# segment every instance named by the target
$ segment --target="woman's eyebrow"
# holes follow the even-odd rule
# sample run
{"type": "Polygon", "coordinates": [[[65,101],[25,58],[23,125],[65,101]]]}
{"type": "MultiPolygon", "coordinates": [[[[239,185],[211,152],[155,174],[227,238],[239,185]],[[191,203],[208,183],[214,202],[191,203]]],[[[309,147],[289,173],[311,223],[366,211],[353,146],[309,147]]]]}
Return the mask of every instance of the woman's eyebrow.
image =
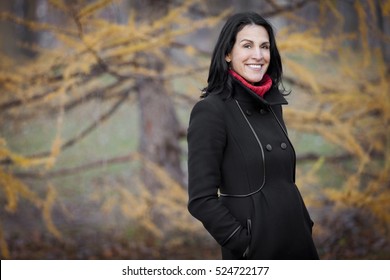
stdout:
{"type": "MultiPolygon", "coordinates": [[[[253,43],[255,42],[249,39],[243,39],[239,42],[241,43],[245,41],[252,43],[253,43]]],[[[269,44],[271,42],[267,41],[263,41],[265,42],[261,42],[261,45],[265,44],[269,44]]]]}
{"type": "Polygon", "coordinates": [[[253,41],[249,39],[242,39],[240,42],[240,43],[246,41],[253,43],[253,41]]]}

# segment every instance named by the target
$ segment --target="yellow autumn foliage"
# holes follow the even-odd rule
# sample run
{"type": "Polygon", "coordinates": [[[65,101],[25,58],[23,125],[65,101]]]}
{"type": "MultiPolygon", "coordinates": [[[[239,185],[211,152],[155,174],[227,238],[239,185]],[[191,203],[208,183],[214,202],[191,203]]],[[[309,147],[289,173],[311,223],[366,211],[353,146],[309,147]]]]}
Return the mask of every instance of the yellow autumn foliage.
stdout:
{"type": "MultiPolygon", "coordinates": [[[[152,24],[139,24],[135,19],[135,14],[129,17],[129,22],[123,26],[95,16],[103,9],[112,3],[112,0],[97,1],[85,3],[75,15],[71,6],[60,0],[50,0],[49,3],[64,13],[73,16],[76,25],[57,26],[46,23],[29,21],[5,12],[0,13],[0,19],[14,22],[35,31],[50,31],[60,43],[56,49],[44,50],[36,46],[27,46],[42,53],[31,63],[26,63],[19,67],[7,59],[2,60],[0,72],[1,90],[0,101],[2,108],[0,122],[7,123],[7,116],[12,118],[31,119],[43,112],[54,111],[54,119],[57,123],[54,139],[49,140],[51,147],[45,152],[32,155],[21,155],[8,148],[6,138],[1,138],[0,147],[0,161],[9,163],[8,168],[0,168],[0,190],[5,196],[5,210],[16,212],[22,199],[32,202],[34,206],[42,211],[42,217],[48,231],[60,239],[63,235],[54,223],[51,213],[57,202],[57,189],[49,182],[46,197],[13,174],[23,170],[30,170],[40,176],[50,173],[64,149],[80,140],[105,120],[119,106],[115,106],[94,123],[71,139],[63,139],[64,109],[97,91],[107,91],[106,98],[116,98],[124,92],[130,91],[136,77],[156,77],[162,74],[150,68],[146,61],[137,60],[138,53],[146,53],[166,59],[160,49],[169,47],[175,38],[189,33],[197,29],[213,26],[227,14],[197,20],[187,19],[189,9],[203,1],[187,1],[169,10],[168,14],[155,20],[152,24]]],[[[173,206],[178,217],[174,226],[183,226],[182,218],[186,216],[185,191],[159,167],[140,159],[147,167],[155,172],[162,182],[167,181],[165,192],[156,206],[147,192],[140,192],[135,195],[124,188],[118,188],[120,199],[116,197],[101,198],[103,202],[101,209],[104,213],[110,213],[114,205],[119,207],[124,215],[135,219],[147,231],[160,238],[165,234],[155,223],[152,211],[161,211],[165,217],[173,206]],[[166,194],[177,193],[178,197],[166,194]]],[[[5,257],[10,256],[4,237],[3,231],[0,231],[1,254],[5,257]]],[[[172,74],[181,73],[181,69],[171,67],[172,74]]],[[[127,97],[127,92],[117,103],[127,97]]],[[[191,54],[195,54],[197,50],[192,50],[191,54]]]]}
{"type": "MultiPolygon", "coordinates": [[[[234,11],[228,9],[218,15],[195,19],[188,16],[190,8],[208,5],[204,0],[185,1],[180,5],[171,8],[166,15],[149,23],[138,22],[135,11],[131,12],[126,24],[118,24],[98,17],[99,12],[115,1],[111,0],[88,1],[75,13],[64,0],[49,0],[50,4],[70,17],[72,24],[62,26],[28,21],[4,12],[0,13],[0,20],[11,21],[37,31],[51,32],[59,43],[54,49],[46,50],[33,45],[28,47],[41,52],[33,62],[17,66],[8,58],[0,56],[0,124],[21,120],[27,121],[48,112],[55,128],[52,137],[46,141],[47,151],[28,155],[11,149],[6,137],[0,134],[0,191],[4,196],[1,207],[14,214],[22,202],[27,201],[41,211],[47,231],[60,240],[64,236],[52,216],[52,210],[58,206],[60,186],[49,181],[43,191],[35,189],[18,174],[25,171],[42,178],[54,169],[64,150],[80,141],[107,119],[125,101],[134,102],[136,97],[130,94],[138,77],[160,79],[166,81],[174,77],[188,77],[194,84],[188,83],[180,94],[170,92],[170,97],[193,104],[200,80],[203,86],[207,75],[207,64],[199,63],[196,70],[193,65],[176,65],[167,58],[165,51],[174,45],[179,37],[203,28],[213,28],[234,11]],[[72,132],[73,137],[65,140],[66,109],[91,99],[96,95],[114,105],[82,130],[72,132]],[[148,56],[157,57],[164,63],[164,72],[152,68],[148,63],[148,56]]],[[[373,3],[365,7],[361,1],[355,1],[353,6],[358,16],[359,34],[334,33],[325,38],[318,26],[311,26],[305,31],[297,31],[292,24],[278,32],[278,45],[282,56],[286,80],[291,83],[293,101],[301,98],[305,101],[285,108],[284,116],[290,130],[319,136],[339,151],[348,160],[347,167],[334,168],[346,178],[337,185],[323,185],[321,171],[331,165],[332,155],[318,154],[307,170],[297,167],[298,186],[315,186],[315,191],[305,190],[309,207],[321,208],[331,204],[335,209],[358,208],[372,214],[378,222],[376,227],[385,237],[390,231],[390,81],[388,68],[380,50],[371,46],[368,40],[369,34],[380,33],[365,23],[375,15],[373,3]],[[361,49],[355,50],[344,42],[360,41],[361,49]]],[[[155,174],[162,187],[152,194],[140,179],[135,170],[131,182],[109,183],[89,194],[90,202],[98,204],[101,214],[109,219],[117,213],[145,236],[150,236],[155,240],[163,240],[177,247],[185,242],[185,235],[205,233],[200,225],[187,212],[187,191],[164,168],[133,151],[131,161],[155,174]]],[[[339,25],[343,24],[344,18],[333,0],[319,2],[320,19],[327,13],[331,13],[339,25]]],[[[205,54],[194,46],[182,45],[182,50],[189,58],[204,61],[205,54]]],[[[12,254],[7,246],[5,230],[0,220],[0,252],[4,258],[10,258],[12,254]]],[[[390,0],[379,3],[384,16],[390,17],[390,0]]],[[[294,13],[285,13],[287,19],[303,23],[308,22],[294,13]]],[[[381,41],[389,43],[389,35],[381,34],[381,41]]]]}
{"type": "MultiPolygon", "coordinates": [[[[309,103],[300,109],[291,107],[285,110],[285,117],[290,129],[311,134],[319,135],[345,152],[353,163],[354,167],[344,171],[345,181],[338,186],[324,186],[321,193],[327,198],[325,204],[330,201],[340,208],[355,208],[363,210],[374,215],[378,222],[377,227],[387,237],[390,231],[390,199],[390,127],[390,97],[389,93],[390,85],[389,71],[382,53],[378,47],[371,46],[369,40],[370,33],[378,36],[380,40],[389,41],[389,35],[380,34],[380,30],[374,26],[367,24],[369,17],[376,15],[374,6],[371,1],[368,7],[360,1],[354,1],[354,7],[358,15],[358,36],[350,36],[349,40],[359,40],[362,47],[358,50],[341,43],[330,45],[324,42],[328,39],[316,38],[311,38],[309,42],[316,42],[311,48],[305,47],[303,43],[295,42],[288,29],[280,33],[281,39],[287,41],[281,45],[286,53],[284,60],[287,70],[287,76],[292,76],[298,80],[297,87],[301,87],[306,94],[304,99],[309,103]],[[320,65],[307,67],[306,62],[315,56],[320,65]],[[293,55],[295,46],[302,47],[298,57],[302,60],[297,62],[293,55]]],[[[318,174],[314,168],[304,174],[299,170],[301,176],[307,176],[297,180],[311,184],[318,184],[318,174]]],[[[341,21],[341,15],[334,8],[335,2],[329,1],[324,1],[323,8],[330,8],[341,21]]],[[[310,204],[316,207],[321,207],[318,196],[312,194],[310,204]]],[[[319,157],[322,166],[327,165],[326,157],[319,157]]],[[[383,6],[388,5],[389,1],[384,1],[383,6]]],[[[314,31],[311,36],[318,36],[314,31]]],[[[293,95],[298,94],[295,89],[293,95]]],[[[332,41],[337,42],[333,37],[332,41]]]]}

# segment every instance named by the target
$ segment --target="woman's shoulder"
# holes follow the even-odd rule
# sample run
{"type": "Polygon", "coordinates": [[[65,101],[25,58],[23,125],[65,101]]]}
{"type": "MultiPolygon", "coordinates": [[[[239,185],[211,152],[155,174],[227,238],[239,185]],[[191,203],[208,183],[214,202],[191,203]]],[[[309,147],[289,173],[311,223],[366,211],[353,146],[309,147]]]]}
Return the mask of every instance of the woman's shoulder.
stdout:
{"type": "Polygon", "coordinates": [[[218,95],[209,95],[203,98],[196,103],[193,108],[190,115],[188,131],[189,135],[194,131],[200,131],[209,135],[213,135],[225,126],[226,112],[226,108],[224,100],[218,95]]]}
{"type": "Polygon", "coordinates": [[[224,99],[221,95],[217,94],[210,94],[205,97],[201,99],[194,105],[193,110],[194,111],[199,111],[199,110],[203,111],[220,112],[221,114],[222,110],[223,112],[225,100],[224,99]]]}

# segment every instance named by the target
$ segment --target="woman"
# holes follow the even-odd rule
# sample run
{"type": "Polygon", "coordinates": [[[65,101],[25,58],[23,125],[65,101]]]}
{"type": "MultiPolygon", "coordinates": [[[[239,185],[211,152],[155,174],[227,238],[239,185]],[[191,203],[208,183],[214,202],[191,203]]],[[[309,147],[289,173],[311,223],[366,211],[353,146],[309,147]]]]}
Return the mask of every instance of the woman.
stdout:
{"type": "Polygon", "coordinates": [[[207,86],[203,92],[203,99],[196,104],[191,113],[188,134],[189,201],[188,208],[191,214],[202,222],[204,226],[221,246],[223,259],[319,259],[312,237],[312,229],[313,223],[295,183],[295,152],[288,138],[282,115],[282,105],[287,103],[281,91],[282,64],[271,25],[257,13],[239,13],[228,19],[221,32],[212,56],[207,86]]]}

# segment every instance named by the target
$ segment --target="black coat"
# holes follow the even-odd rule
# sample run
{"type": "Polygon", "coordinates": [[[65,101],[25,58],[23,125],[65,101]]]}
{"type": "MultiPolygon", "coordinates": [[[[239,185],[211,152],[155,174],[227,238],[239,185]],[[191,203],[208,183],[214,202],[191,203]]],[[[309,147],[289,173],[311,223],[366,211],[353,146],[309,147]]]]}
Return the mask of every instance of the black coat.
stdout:
{"type": "Polygon", "coordinates": [[[211,94],[196,104],[192,110],[188,130],[189,212],[198,219],[221,246],[223,259],[317,259],[318,255],[312,237],[312,229],[313,223],[295,183],[295,167],[296,159],[294,150],[288,138],[282,115],[282,104],[288,103],[278,89],[272,89],[262,99],[234,79],[231,97],[226,98],[224,94],[217,95],[211,94]]]}

